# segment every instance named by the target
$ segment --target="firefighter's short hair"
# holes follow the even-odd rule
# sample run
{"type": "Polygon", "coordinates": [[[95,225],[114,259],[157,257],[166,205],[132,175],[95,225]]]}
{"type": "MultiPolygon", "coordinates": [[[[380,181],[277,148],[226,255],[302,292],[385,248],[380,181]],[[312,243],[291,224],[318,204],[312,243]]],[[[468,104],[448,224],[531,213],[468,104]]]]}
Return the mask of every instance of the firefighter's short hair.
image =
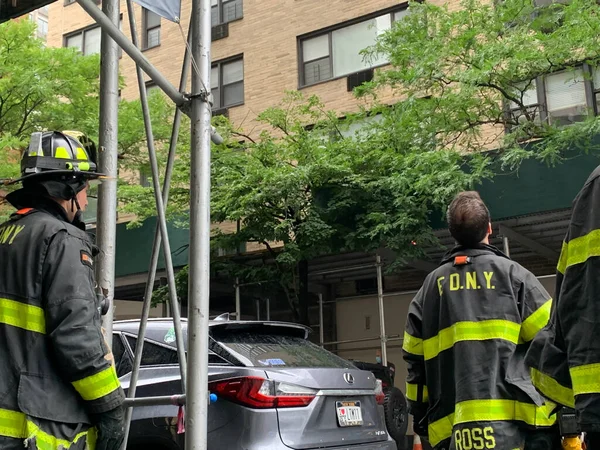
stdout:
{"type": "Polygon", "coordinates": [[[466,191],[458,194],[451,203],[448,208],[447,215],[447,220],[450,233],[459,244],[466,247],[473,247],[481,243],[487,234],[490,221],[490,214],[488,209],[478,193],[475,191],[466,191]]]}

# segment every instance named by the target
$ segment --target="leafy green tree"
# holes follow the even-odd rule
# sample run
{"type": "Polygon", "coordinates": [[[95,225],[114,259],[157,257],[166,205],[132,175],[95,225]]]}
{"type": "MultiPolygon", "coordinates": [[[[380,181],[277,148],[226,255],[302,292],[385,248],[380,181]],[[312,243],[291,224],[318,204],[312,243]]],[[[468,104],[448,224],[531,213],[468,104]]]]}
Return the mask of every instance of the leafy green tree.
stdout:
{"type": "MultiPolygon", "coordinates": [[[[91,124],[97,128],[98,107],[99,65],[99,56],[84,56],[69,48],[56,48],[46,47],[44,43],[34,36],[35,25],[29,21],[7,21],[0,26],[0,179],[14,178],[19,175],[21,150],[26,146],[32,132],[48,129],[79,129],[90,132],[91,124]]],[[[4,219],[10,211],[9,207],[0,205],[0,217],[4,219]]],[[[4,194],[12,187],[1,187],[0,204],[4,194]]]]}
{"type": "Polygon", "coordinates": [[[380,38],[375,46],[363,52],[368,59],[383,54],[390,60],[391,68],[378,72],[375,80],[358,89],[361,96],[376,96],[384,88],[390,88],[404,101],[400,109],[410,118],[402,121],[407,130],[399,135],[411,136],[422,146],[422,137],[435,137],[423,143],[431,149],[453,149],[463,152],[478,152],[492,148],[501,150],[503,162],[515,167],[524,158],[536,157],[555,164],[566,148],[587,152],[599,150],[592,143],[592,138],[598,134],[600,119],[590,110],[575,113],[588,117],[573,124],[567,117],[554,117],[530,99],[535,96],[536,78],[563,69],[571,72],[571,82],[580,82],[590,77],[600,58],[600,6],[593,0],[572,0],[537,6],[535,0],[510,0],[499,2],[481,2],[477,0],[462,0],[459,9],[434,5],[429,2],[411,2],[408,15],[380,38]],[[581,74],[582,63],[588,65],[581,74]]]}
{"type": "MultiPolygon", "coordinates": [[[[228,123],[222,123],[227,145],[213,148],[212,215],[214,222],[240,223],[238,231],[231,233],[214,232],[214,247],[234,251],[244,242],[264,246],[263,264],[252,264],[239,257],[214,260],[213,269],[246,281],[269,280],[282,288],[297,321],[308,321],[307,261],[320,255],[353,250],[367,251],[385,247],[394,251],[400,262],[423,256],[424,249],[437,243],[431,228],[431,214],[441,214],[456,191],[474,187],[484,178],[493,176],[491,163],[497,159],[515,169],[524,158],[539,158],[552,164],[560,161],[566,149],[587,152],[597,151],[595,141],[600,121],[591,111],[580,111],[576,121],[550,115],[530,98],[537,79],[553,71],[566,69],[576,78],[579,65],[585,63],[588,78],[600,58],[600,9],[594,0],[578,0],[538,7],[530,0],[506,0],[500,3],[464,0],[458,8],[416,2],[410,4],[410,14],[381,36],[376,45],[364,51],[365,58],[385,56],[390,65],[377,71],[375,79],[356,90],[370,102],[368,107],[339,121],[344,112],[327,111],[317,98],[304,98],[298,92],[288,94],[281,104],[262,113],[258,119],[268,126],[259,136],[248,136],[228,123]],[[392,91],[395,102],[381,94],[392,91]]],[[[184,148],[177,170],[179,195],[170,203],[180,218],[190,201],[185,191],[189,155],[184,148]]],[[[153,215],[147,198],[132,205],[141,216],[153,215]]],[[[179,273],[180,295],[185,295],[186,271],[179,273]]]]}
{"type": "MultiPolygon", "coordinates": [[[[214,148],[212,178],[212,218],[214,223],[239,223],[239,232],[229,233],[214,229],[213,247],[234,251],[244,244],[258,244],[266,250],[266,265],[245,264],[241,258],[214,259],[214,270],[244,281],[262,281],[283,291],[296,320],[308,323],[308,261],[318,256],[346,250],[373,250],[383,245],[393,249],[402,258],[415,257],[424,246],[434,241],[428,223],[430,210],[442,208],[457,190],[471,185],[486,174],[485,158],[472,158],[470,173],[463,171],[461,155],[451,150],[419,154],[392,146],[383,131],[395,120],[390,111],[384,111],[385,119],[355,135],[349,132],[349,126],[354,119],[341,123],[334,112],[327,111],[316,97],[305,99],[299,92],[288,93],[280,106],[270,108],[258,116],[269,127],[255,139],[232,129],[223,129],[229,144],[214,148]]],[[[190,197],[180,196],[175,202],[180,213],[187,210],[190,197]]],[[[135,210],[152,215],[152,203],[138,201],[135,210]]],[[[185,284],[186,272],[179,275],[180,284],[185,284]]],[[[189,172],[189,166],[179,165],[177,170],[189,172]]]]}
{"type": "MultiPolygon", "coordinates": [[[[19,21],[9,21],[0,25],[0,180],[16,178],[19,174],[21,152],[26,146],[32,132],[52,129],[65,130],[71,129],[83,131],[98,143],[99,83],[99,55],[85,56],[71,48],[60,48],[46,47],[43,42],[35,37],[35,25],[29,21],[19,21]]],[[[138,170],[147,168],[148,164],[143,119],[139,100],[130,101],[122,100],[119,105],[119,133],[118,148],[123,178],[139,180],[138,170]]],[[[157,92],[149,97],[151,114],[158,151],[162,161],[166,158],[165,144],[170,136],[170,123],[174,108],[157,92]]],[[[7,205],[0,205],[0,220],[4,220],[12,209],[7,205]]],[[[16,186],[0,186],[0,202],[7,191],[16,186]]],[[[182,141],[186,139],[185,130],[182,134],[182,141]]],[[[126,181],[122,183],[125,187],[130,183],[126,181]]]]}
{"type": "Polygon", "coordinates": [[[7,21],[0,26],[0,134],[1,138],[12,137],[27,141],[31,132],[46,129],[77,129],[97,117],[99,76],[99,59],[98,55],[84,56],[71,48],[58,48],[46,47],[42,41],[34,37],[35,25],[29,21],[7,21]]]}

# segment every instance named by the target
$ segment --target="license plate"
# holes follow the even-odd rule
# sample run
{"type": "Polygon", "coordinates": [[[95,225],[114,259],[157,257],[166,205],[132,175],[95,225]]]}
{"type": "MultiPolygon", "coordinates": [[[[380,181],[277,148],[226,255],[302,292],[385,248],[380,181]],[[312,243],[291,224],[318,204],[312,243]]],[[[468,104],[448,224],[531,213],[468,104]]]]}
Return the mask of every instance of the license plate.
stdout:
{"type": "Polygon", "coordinates": [[[362,414],[361,405],[359,401],[336,401],[336,406],[338,421],[340,427],[346,427],[359,426],[363,425],[363,421],[362,414]]]}

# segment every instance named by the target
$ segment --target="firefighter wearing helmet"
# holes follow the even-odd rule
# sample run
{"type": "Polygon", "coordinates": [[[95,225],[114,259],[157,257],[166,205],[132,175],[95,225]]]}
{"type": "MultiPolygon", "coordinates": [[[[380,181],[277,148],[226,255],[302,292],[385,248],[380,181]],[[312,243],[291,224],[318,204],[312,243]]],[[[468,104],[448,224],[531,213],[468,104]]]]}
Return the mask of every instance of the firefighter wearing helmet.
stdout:
{"type": "Polygon", "coordinates": [[[17,210],[0,228],[0,387],[0,449],[27,449],[118,450],[123,442],[124,396],[101,329],[101,302],[95,291],[94,266],[93,259],[97,250],[86,233],[81,216],[86,207],[89,181],[103,176],[97,171],[95,145],[81,133],[53,131],[33,134],[21,164],[20,188],[5,197],[17,210]]]}

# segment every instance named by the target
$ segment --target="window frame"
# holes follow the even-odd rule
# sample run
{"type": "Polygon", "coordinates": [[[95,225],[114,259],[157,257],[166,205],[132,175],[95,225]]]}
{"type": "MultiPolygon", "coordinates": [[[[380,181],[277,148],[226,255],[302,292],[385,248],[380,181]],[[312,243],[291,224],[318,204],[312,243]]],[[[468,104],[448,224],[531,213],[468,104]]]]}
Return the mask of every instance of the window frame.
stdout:
{"type": "MultiPolygon", "coordinates": [[[[85,39],[86,33],[97,28],[100,29],[100,34],[102,31],[100,25],[94,23],[94,24],[89,25],[80,29],[63,35],[63,47],[68,48],[74,48],[76,47],[71,47],[67,45],[69,39],[78,35],[82,35],[81,46],[81,54],[87,56],[91,55],[85,53],[85,39]]],[[[99,49],[98,54],[101,53],[99,49]]],[[[101,39],[100,41],[100,47],[101,45],[101,39]]]]}
{"type": "Polygon", "coordinates": [[[42,16],[38,14],[36,20],[37,34],[45,38],[48,34],[48,28],[49,22],[47,17],[42,16]],[[45,24],[45,32],[42,33],[41,30],[40,26],[40,22],[46,23],[45,24]]]}
{"type": "MultiPolygon", "coordinates": [[[[586,106],[587,110],[595,115],[599,115],[600,107],[596,94],[600,101],[600,86],[595,86],[593,81],[595,68],[586,63],[582,63],[573,66],[572,69],[582,71],[585,94],[586,106]]],[[[537,107],[540,123],[548,123],[550,120],[550,113],[548,107],[548,98],[546,90],[546,81],[549,76],[567,71],[573,72],[567,68],[562,68],[534,78],[536,85],[537,103],[526,107],[537,107]]],[[[519,108],[511,108],[509,102],[505,99],[505,109],[507,116],[507,121],[513,119],[513,111],[519,111],[519,108]]],[[[507,123],[506,128],[507,132],[511,132],[512,124],[507,123]]],[[[600,71],[600,64],[596,70],[600,71]]]]}
{"type": "MultiPolygon", "coordinates": [[[[218,68],[218,88],[219,97],[218,108],[214,108],[214,111],[226,109],[244,105],[245,101],[245,70],[243,53],[231,57],[213,62],[211,66],[211,70],[216,67],[218,68]],[[223,66],[236,61],[242,61],[242,80],[232,83],[226,85],[222,83],[223,77],[223,66]],[[229,105],[224,105],[224,88],[241,82],[242,84],[244,94],[241,102],[229,105]]],[[[212,93],[212,86],[211,91],[212,93]]]]}
{"type": "MultiPolygon", "coordinates": [[[[179,366],[179,362],[175,363],[153,364],[143,364],[144,351],[146,348],[146,344],[154,345],[174,354],[178,361],[178,355],[177,348],[167,344],[144,337],[144,348],[142,351],[142,360],[139,367],[156,367],[175,366],[179,366]]],[[[122,331],[121,334],[123,338],[123,342],[126,344],[126,348],[129,352],[134,362],[135,360],[135,353],[134,349],[131,344],[129,338],[135,339],[136,343],[136,347],[139,340],[138,335],[126,331],[122,331]]]]}
{"type": "Polygon", "coordinates": [[[111,351],[113,352],[113,357],[115,365],[115,369],[117,370],[117,376],[120,378],[132,372],[133,368],[134,356],[131,352],[129,345],[123,337],[121,332],[115,331],[112,335],[113,343],[111,347],[111,351]],[[115,342],[120,342],[123,349],[123,353],[120,357],[114,353],[114,348],[115,342]],[[120,373],[122,368],[121,363],[123,360],[125,357],[131,366],[131,370],[120,373]]]}
{"type": "Polygon", "coordinates": [[[144,51],[159,47],[161,46],[162,40],[162,35],[161,31],[162,25],[162,17],[158,15],[152,11],[142,6],[142,30],[143,46],[142,51],[144,51]],[[148,45],[148,33],[154,29],[159,29],[159,35],[158,44],[151,46],[148,45]],[[148,28],[148,21],[147,16],[148,12],[157,15],[159,18],[159,24],[152,27],[148,28]]]}
{"type": "MultiPolygon", "coordinates": [[[[85,45],[85,33],[91,30],[96,28],[100,28],[101,38],[102,40],[102,30],[99,24],[94,23],[87,26],[71,32],[67,33],[63,35],[63,48],[75,48],[67,46],[68,39],[78,34],[82,34],[82,48],[81,53],[86,56],[90,56],[84,53],[85,45]]],[[[119,29],[122,30],[123,15],[121,12],[119,19],[119,29]]],[[[118,50],[119,54],[119,59],[121,59],[123,55],[123,50],[119,46],[118,50]]],[[[101,48],[100,49],[97,54],[100,54],[101,48]]],[[[100,41],[100,47],[101,45],[101,39],[100,41]]]]}
{"type": "Polygon", "coordinates": [[[392,27],[396,20],[394,14],[408,9],[408,2],[404,2],[399,5],[396,5],[346,21],[301,35],[297,36],[298,89],[301,89],[340,79],[345,78],[354,73],[358,73],[366,70],[370,70],[389,65],[389,62],[374,65],[370,67],[363,68],[354,72],[343,75],[333,76],[333,41],[332,36],[333,32],[345,28],[388,14],[390,14],[392,27]],[[303,42],[310,39],[319,37],[324,35],[328,35],[328,51],[329,65],[332,77],[309,84],[305,83],[305,64],[317,61],[326,57],[319,58],[307,62],[304,61],[303,42]]]}
{"type": "Polygon", "coordinates": [[[211,23],[211,27],[222,25],[227,23],[231,23],[243,19],[244,14],[243,11],[244,9],[243,0],[240,0],[241,4],[242,10],[240,17],[236,17],[235,19],[227,21],[228,22],[223,21],[223,4],[236,1],[238,0],[217,0],[217,5],[211,5],[211,17],[213,8],[217,8],[217,20],[215,23],[211,23]]]}

